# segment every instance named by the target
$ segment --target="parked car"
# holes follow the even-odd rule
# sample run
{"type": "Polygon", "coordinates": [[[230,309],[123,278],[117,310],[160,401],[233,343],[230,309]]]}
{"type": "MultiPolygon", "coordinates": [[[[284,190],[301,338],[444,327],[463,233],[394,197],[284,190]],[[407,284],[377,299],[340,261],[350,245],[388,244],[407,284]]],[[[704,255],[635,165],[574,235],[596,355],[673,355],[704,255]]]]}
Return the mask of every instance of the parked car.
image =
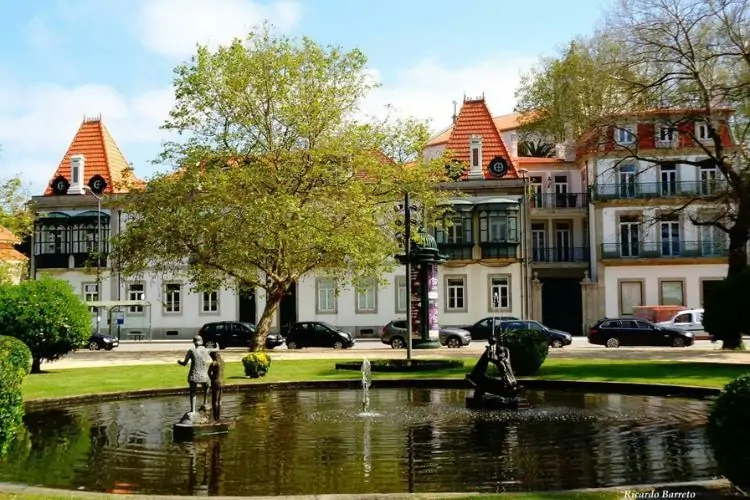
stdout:
{"type": "Polygon", "coordinates": [[[549,328],[536,321],[526,320],[520,320],[516,321],[504,321],[500,322],[501,331],[518,330],[526,330],[524,329],[540,331],[549,339],[549,346],[553,348],[561,348],[570,345],[572,342],[572,336],[570,333],[559,330],[549,328]]]}
{"type": "Polygon", "coordinates": [[[677,313],[669,320],[656,323],[657,326],[675,328],[691,332],[694,335],[701,335],[705,333],[704,328],[702,323],[703,319],[704,309],[691,309],[689,310],[684,310],[677,313]]]}
{"type": "MultiPolygon", "coordinates": [[[[242,322],[214,322],[204,324],[197,334],[202,337],[204,344],[207,348],[217,348],[224,349],[228,347],[248,347],[251,339],[255,334],[256,326],[250,323],[242,322]]],[[[265,342],[265,348],[270,350],[285,343],[283,337],[277,333],[269,333],[265,342]]]]}
{"type": "MultiPolygon", "coordinates": [[[[383,327],[381,333],[381,342],[390,346],[395,349],[406,348],[406,340],[407,324],[406,320],[393,320],[383,327]]],[[[439,340],[441,345],[451,348],[458,348],[470,345],[472,338],[469,331],[457,328],[448,327],[439,329],[439,340]]]]}
{"type": "MultiPolygon", "coordinates": [[[[486,340],[493,336],[492,331],[492,325],[493,317],[487,317],[480,320],[473,325],[452,327],[469,331],[471,336],[472,340],[486,340]]],[[[512,316],[494,316],[495,324],[495,333],[500,333],[500,323],[503,321],[516,320],[518,322],[519,318],[512,316]]]]}
{"type": "Polygon", "coordinates": [[[298,322],[293,325],[286,337],[286,344],[288,349],[297,349],[307,347],[331,347],[335,349],[350,348],[354,346],[355,342],[351,333],[344,331],[338,327],[324,322],[298,322]]]}
{"type": "Polygon", "coordinates": [[[102,333],[93,333],[87,342],[87,346],[91,351],[104,349],[105,350],[111,350],[119,346],[119,340],[116,338],[106,334],[102,333]]]}
{"type": "Polygon", "coordinates": [[[588,335],[588,343],[614,348],[621,346],[661,346],[686,347],[694,344],[694,337],[692,333],[681,329],[659,326],[647,320],[628,318],[610,318],[600,320],[590,328],[588,335]]]}

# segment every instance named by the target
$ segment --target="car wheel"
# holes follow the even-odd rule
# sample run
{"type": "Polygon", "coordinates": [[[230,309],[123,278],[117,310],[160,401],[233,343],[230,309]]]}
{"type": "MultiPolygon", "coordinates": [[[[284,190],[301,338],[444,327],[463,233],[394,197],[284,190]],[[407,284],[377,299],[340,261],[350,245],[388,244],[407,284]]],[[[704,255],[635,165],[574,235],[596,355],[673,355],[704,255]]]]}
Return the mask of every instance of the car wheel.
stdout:
{"type": "Polygon", "coordinates": [[[562,340],[556,339],[550,343],[550,347],[555,348],[562,348],[563,346],[562,340]]]}
{"type": "Polygon", "coordinates": [[[336,349],[342,349],[343,347],[343,343],[339,341],[335,342],[334,341],[333,348],[336,349]]]}
{"type": "Polygon", "coordinates": [[[449,337],[446,342],[446,346],[449,348],[459,348],[463,345],[462,344],[461,340],[457,337],[449,337]]]}
{"type": "Polygon", "coordinates": [[[685,347],[685,343],[684,339],[677,337],[678,338],[674,338],[672,342],[672,347],[685,347]]]}
{"type": "Polygon", "coordinates": [[[393,349],[403,349],[405,346],[405,340],[400,337],[393,337],[391,340],[390,344],[393,349]]]}
{"type": "Polygon", "coordinates": [[[206,341],[205,343],[205,347],[209,349],[213,349],[218,347],[218,344],[214,341],[206,341]]]}
{"type": "Polygon", "coordinates": [[[94,351],[99,350],[100,348],[99,344],[95,341],[91,341],[88,345],[89,350],[94,351]]]}
{"type": "Polygon", "coordinates": [[[287,348],[290,349],[297,349],[298,347],[296,343],[297,342],[291,341],[289,342],[287,342],[287,348]]]}
{"type": "Polygon", "coordinates": [[[620,345],[619,339],[613,337],[606,340],[606,347],[611,348],[618,348],[620,345]]]}

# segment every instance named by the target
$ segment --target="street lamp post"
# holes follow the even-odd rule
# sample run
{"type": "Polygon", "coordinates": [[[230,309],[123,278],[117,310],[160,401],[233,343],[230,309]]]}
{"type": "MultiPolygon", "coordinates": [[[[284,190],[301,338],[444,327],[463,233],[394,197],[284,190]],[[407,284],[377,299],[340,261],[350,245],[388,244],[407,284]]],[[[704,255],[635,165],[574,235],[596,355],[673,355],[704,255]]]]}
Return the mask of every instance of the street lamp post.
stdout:
{"type": "MultiPolygon", "coordinates": [[[[97,199],[97,230],[96,234],[97,246],[97,273],[96,277],[97,295],[97,299],[101,300],[102,293],[101,288],[102,283],[101,274],[101,257],[102,253],[101,230],[101,208],[103,197],[97,194],[87,186],[84,186],[84,190],[97,199]]],[[[98,307],[97,309],[96,328],[97,334],[100,334],[101,312],[98,307]]]]}
{"type": "Polygon", "coordinates": [[[523,225],[522,223],[523,231],[521,243],[522,253],[522,268],[523,294],[525,299],[523,305],[523,318],[531,319],[529,315],[531,307],[531,291],[528,284],[529,278],[529,269],[530,251],[528,237],[531,225],[530,218],[528,185],[527,184],[528,169],[522,168],[518,172],[522,175],[523,193],[522,199],[523,207],[523,225]]]}

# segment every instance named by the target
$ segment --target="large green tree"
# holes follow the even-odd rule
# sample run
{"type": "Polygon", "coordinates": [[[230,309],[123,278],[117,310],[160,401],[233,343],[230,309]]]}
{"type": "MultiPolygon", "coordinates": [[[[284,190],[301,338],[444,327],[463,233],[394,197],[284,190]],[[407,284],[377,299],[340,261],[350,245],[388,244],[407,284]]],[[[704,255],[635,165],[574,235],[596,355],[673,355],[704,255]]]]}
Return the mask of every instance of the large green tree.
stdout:
{"type": "Polygon", "coordinates": [[[149,180],[147,188],[131,193],[123,208],[128,215],[124,231],[113,241],[113,258],[126,276],[148,272],[185,276],[196,290],[214,290],[222,286],[247,290],[262,289],[266,301],[251,349],[262,350],[277,307],[291,285],[312,272],[355,285],[363,278],[378,277],[393,264],[392,256],[400,251],[395,237],[399,215],[393,208],[408,190],[425,209],[436,206],[443,195],[434,188],[446,178],[445,159],[426,160],[420,154],[430,135],[427,125],[414,120],[375,120],[358,117],[359,106],[374,86],[366,70],[366,58],[360,51],[320,46],[309,38],[293,39],[275,35],[265,26],[213,52],[202,46],[190,61],[176,68],[174,83],[176,102],[164,127],[182,139],[166,143],[159,161],[174,168],[149,180]]]}
{"type": "MultiPolygon", "coordinates": [[[[585,137],[594,155],[611,131],[622,125],[623,113],[634,115],[657,108],[673,110],[670,114],[661,114],[657,117],[666,125],[679,130],[702,159],[696,160],[694,154],[679,156],[674,153],[640,149],[637,137],[632,147],[621,147],[621,161],[637,160],[653,166],[668,162],[694,166],[715,165],[722,179],[710,195],[685,200],[674,212],[683,212],[696,226],[712,226],[728,235],[728,276],[739,275],[748,265],[747,245],[750,237],[750,44],[750,8],[746,0],[620,0],[608,17],[603,29],[594,35],[570,45],[557,57],[544,59],[523,81],[517,92],[518,110],[526,114],[524,131],[541,133],[558,140],[585,137]],[[709,140],[699,140],[691,124],[697,121],[706,122],[709,140]],[[727,127],[733,131],[734,145],[721,139],[727,127]],[[712,210],[684,210],[698,201],[712,210]]],[[[740,332],[715,332],[728,348],[740,344],[740,332]]]]}
{"type": "Polygon", "coordinates": [[[0,225],[8,229],[21,239],[30,234],[33,225],[31,212],[28,205],[30,199],[30,195],[26,187],[19,176],[13,176],[0,181],[0,225]]]}

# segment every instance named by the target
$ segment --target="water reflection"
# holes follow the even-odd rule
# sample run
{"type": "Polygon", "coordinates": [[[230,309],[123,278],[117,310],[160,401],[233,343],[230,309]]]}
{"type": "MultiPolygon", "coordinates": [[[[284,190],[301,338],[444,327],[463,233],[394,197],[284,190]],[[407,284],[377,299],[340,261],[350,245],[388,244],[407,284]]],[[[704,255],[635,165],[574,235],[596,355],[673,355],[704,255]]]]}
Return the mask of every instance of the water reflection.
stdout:
{"type": "Polygon", "coordinates": [[[672,399],[540,391],[527,393],[531,409],[519,412],[473,412],[463,408],[467,390],[373,390],[370,407],[380,416],[362,418],[358,391],[333,390],[257,392],[226,395],[223,406],[226,417],[238,419],[235,427],[227,436],[180,444],[172,442],[171,424],[181,416],[184,401],[179,397],[85,405],[64,411],[27,414],[28,436],[0,467],[0,480],[123,493],[203,495],[281,495],[338,493],[472,491],[491,492],[537,489],[564,489],[711,478],[718,472],[704,438],[706,403],[672,399]]]}

